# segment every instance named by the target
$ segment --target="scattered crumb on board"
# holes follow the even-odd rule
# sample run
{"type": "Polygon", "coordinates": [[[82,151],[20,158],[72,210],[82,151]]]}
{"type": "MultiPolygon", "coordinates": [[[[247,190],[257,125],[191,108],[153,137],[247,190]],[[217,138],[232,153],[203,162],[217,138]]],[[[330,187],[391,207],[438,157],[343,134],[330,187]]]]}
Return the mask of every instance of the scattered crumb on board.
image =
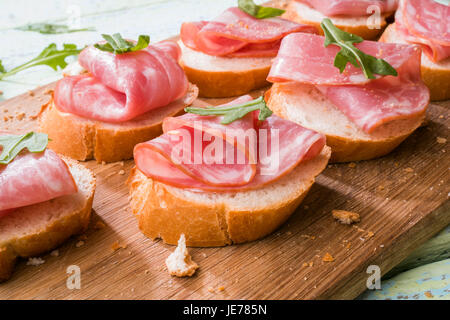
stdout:
{"type": "Polygon", "coordinates": [[[332,214],[334,218],[340,222],[340,223],[349,225],[360,221],[360,216],[358,213],[342,210],[332,210],[332,214]]]}
{"type": "Polygon", "coordinates": [[[182,233],[178,241],[178,245],[176,249],[168,257],[165,262],[168,271],[170,275],[179,277],[192,276],[199,267],[191,258],[187,249],[185,235],[182,233]]]}
{"type": "Polygon", "coordinates": [[[37,266],[41,265],[45,263],[45,260],[41,259],[43,258],[35,257],[31,257],[33,258],[29,258],[26,264],[29,265],[33,266],[37,266]]]}
{"type": "Polygon", "coordinates": [[[111,249],[114,251],[116,251],[120,249],[126,249],[127,247],[127,245],[125,244],[120,244],[119,241],[116,241],[112,244],[111,249]]]}

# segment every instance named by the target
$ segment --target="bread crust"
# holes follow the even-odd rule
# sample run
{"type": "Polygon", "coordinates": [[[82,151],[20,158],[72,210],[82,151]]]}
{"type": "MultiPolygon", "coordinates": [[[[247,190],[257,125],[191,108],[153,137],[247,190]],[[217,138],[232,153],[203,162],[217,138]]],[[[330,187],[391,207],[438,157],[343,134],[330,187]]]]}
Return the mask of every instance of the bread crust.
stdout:
{"type": "Polygon", "coordinates": [[[74,160],[63,158],[66,163],[70,166],[78,166],[89,178],[92,190],[86,199],[84,205],[68,215],[64,215],[48,224],[45,229],[36,230],[35,233],[22,234],[5,242],[0,243],[0,282],[8,280],[11,276],[16,262],[19,257],[25,258],[32,257],[39,255],[53,249],[58,246],[73,235],[83,233],[87,228],[89,224],[91,214],[93,199],[95,191],[95,179],[93,173],[88,169],[83,167],[74,160]]]}
{"type": "MultiPolygon", "coordinates": [[[[133,213],[137,218],[140,230],[148,237],[152,239],[161,238],[165,243],[176,245],[181,234],[185,234],[187,245],[197,247],[209,247],[222,246],[256,240],[271,233],[287,220],[307,194],[317,175],[326,168],[331,151],[326,145],[319,156],[301,164],[294,170],[303,170],[307,176],[304,180],[295,182],[296,186],[287,198],[268,204],[261,204],[257,207],[244,204],[238,208],[220,196],[218,201],[199,201],[184,193],[181,189],[172,187],[147,177],[136,168],[133,169],[127,183],[130,190],[130,205],[133,213]]],[[[291,173],[280,179],[284,181],[298,177],[291,173]]],[[[277,197],[274,189],[270,189],[273,197],[277,197]]],[[[264,187],[256,190],[268,189],[274,185],[264,187]]],[[[275,187],[282,181],[275,181],[275,187]]]]}
{"type": "Polygon", "coordinates": [[[180,63],[184,70],[189,80],[197,85],[199,89],[199,96],[209,98],[222,98],[242,95],[248,93],[253,90],[262,88],[270,84],[266,80],[270,70],[271,64],[263,68],[254,69],[250,69],[242,71],[212,71],[197,69],[188,65],[182,61],[180,63]]]}
{"type": "MultiPolygon", "coordinates": [[[[332,151],[330,162],[348,162],[353,161],[368,160],[380,157],[389,153],[393,150],[411,134],[420,124],[425,117],[425,113],[418,116],[414,126],[412,126],[408,132],[389,137],[382,139],[363,139],[356,137],[348,137],[326,134],[327,144],[331,149],[332,151]]],[[[279,98],[284,95],[283,87],[275,83],[268,92],[266,92],[265,98],[270,109],[279,116],[292,121],[296,119],[291,119],[287,114],[287,109],[285,109],[290,107],[279,98]]],[[[300,123],[302,125],[307,126],[307,125],[300,123]]],[[[310,128],[314,130],[316,128],[310,128]]]]}
{"type": "Polygon", "coordinates": [[[187,93],[183,98],[174,102],[168,106],[157,109],[125,123],[115,124],[111,124],[85,119],[78,116],[60,112],[55,106],[53,98],[48,104],[44,106],[39,116],[39,127],[40,131],[47,133],[51,139],[49,143],[49,147],[56,152],[70,157],[77,160],[84,161],[94,159],[98,162],[114,162],[129,159],[133,157],[133,149],[136,144],[152,139],[158,136],[162,133],[162,122],[165,117],[174,116],[184,113],[184,108],[192,103],[198,95],[198,88],[191,84],[187,93]],[[158,112],[157,116],[154,112],[158,112]]]}
{"type": "MultiPolygon", "coordinates": [[[[447,100],[450,99],[450,68],[444,68],[440,67],[436,64],[430,61],[424,63],[424,59],[427,59],[423,53],[422,56],[422,60],[421,69],[422,79],[429,89],[430,91],[430,100],[433,101],[447,100]]],[[[386,42],[407,43],[405,40],[399,38],[395,29],[395,24],[393,24],[388,26],[378,41],[386,42]]],[[[450,62],[450,57],[445,60],[450,62]]]]}
{"type": "MultiPolygon", "coordinates": [[[[381,15],[381,28],[368,29],[370,28],[365,24],[361,24],[357,25],[349,23],[350,24],[340,24],[333,21],[333,17],[330,18],[338,28],[345,31],[362,37],[367,40],[372,40],[377,38],[381,33],[385,27],[386,27],[387,23],[385,18],[391,15],[391,13],[381,15]]],[[[285,12],[282,17],[295,22],[314,26],[316,28],[320,35],[324,35],[322,28],[320,26],[321,21],[317,21],[309,19],[305,16],[302,16],[298,11],[296,6],[299,4],[292,0],[288,5],[285,12]]],[[[352,16],[347,19],[352,19],[352,16]]]]}

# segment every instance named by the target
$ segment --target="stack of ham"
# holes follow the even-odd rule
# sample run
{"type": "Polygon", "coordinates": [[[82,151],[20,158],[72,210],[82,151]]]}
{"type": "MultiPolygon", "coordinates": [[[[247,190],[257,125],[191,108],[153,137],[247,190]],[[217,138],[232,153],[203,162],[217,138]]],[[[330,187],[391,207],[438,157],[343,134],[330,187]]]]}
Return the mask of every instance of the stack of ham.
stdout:
{"type": "Polygon", "coordinates": [[[295,32],[316,32],[313,27],[299,24],[280,18],[257,19],[249,15],[236,7],[233,7],[228,9],[215,19],[211,21],[187,22],[182,24],[180,35],[184,45],[194,50],[202,52],[206,54],[215,56],[238,57],[270,57],[276,55],[282,38],[288,34],[295,32]]]}
{"type": "Polygon", "coordinates": [[[395,24],[398,32],[403,36],[405,40],[411,43],[419,44],[422,48],[424,52],[432,62],[440,62],[450,57],[450,6],[438,3],[433,0],[410,0],[401,2],[395,18],[395,24]]]}
{"type": "Polygon", "coordinates": [[[6,165],[0,165],[0,217],[13,213],[14,209],[43,202],[62,196],[77,193],[77,187],[66,163],[52,151],[48,149],[41,153],[33,153],[22,151],[13,161],[6,165]]]}
{"type": "MultiPolygon", "coordinates": [[[[147,176],[155,180],[173,186],[204,191],[241,191],[259,188],[277,180],[294,169],[299,163],[315,157],[320,153],[325,144],[325,136],[273,115],[263,121],[257,121],[257,110],[228,125],[220,124],[222,117],[187,114],[174,118],[168,118],[164,121],[163,128],[164,134],[153,140],[135,146],[134,156],[137,168],[147,176]],[[237,138],[249,130],[256,133],[256,140],[250,139],[242,145],[237,138]],[[222,155],[212,154],[210,149],[220,144],[224,151],[222,155]],[[257,152],[263,143],[267,146],[267,152],[257,152]],[[279,140],[279,144],[274,148],[271,140],[275,137],[279,140]],[[265,129],[266,134],[262,136],[259,129],[265,129]],[[195,139],[201,138],[201,146],[195,139]],[[181,146],[184,151],[175,151],[181,146]]],[[[234,105],[250,101],[251,97],[247,95],[233,101],[228,105],[234,105]]]]}
{"type": "Polygon", "coordinates": [[[79,54],[79,64],[88,71],[88,74],[66,77],[58,82],[54,92],[55,105],[60,111],[77,115],[84,118],[114,123],[125,122],[149,111],[164,106],[184,96],[188,89],[188,81],[178,62],[181,52],[176,43],[165,41],[148,46],[146,49],[117,55],[109,52],[102,51],[92,46],[86,48],[79,54]]]}
{"type": "Polygon", "coordinates": [[[372,13],[367,11],[372,6],[376,6],[380,9],[380,13],[392,12],[396,10],[398,0],[328,0],[295,0],[299,2],[306,4],[325,15],[330,17],[342,15],[347,16],[364,16],[372,13]]]}
{"type": "Polygon", "coordinates": [[[365,53],[385,60],[398,71],[398,77],[376,75],[376,79],[372,80],[366,78],[361,70],[348,63],[343,73],[332,64],[340,48],[334,45],[324,48],[324,37],[316,35],[298,33],[287,36],[283,41],[278,55],[273,64],[268,80],[274,83],[281,83],[291,81],[314,86],[343,113],[360,128],[367,133],[371,133],[384,124],[396,120],[412,118],[422,115],[425,111],[429,101],[429,91],[422,81],[420,75],[420,47],[412,45],[391,44],[367,41],[355,45],[356,47],[365,53]]]}

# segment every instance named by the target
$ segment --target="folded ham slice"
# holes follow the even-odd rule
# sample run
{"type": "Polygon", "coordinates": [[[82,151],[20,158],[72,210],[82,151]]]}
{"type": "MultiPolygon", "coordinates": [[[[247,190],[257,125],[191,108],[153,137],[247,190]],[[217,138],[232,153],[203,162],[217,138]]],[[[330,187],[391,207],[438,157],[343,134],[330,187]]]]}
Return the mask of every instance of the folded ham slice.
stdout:
{"type": "Polygon", "coordinates": [[[84,118],[114,123],[127,121],[151,110],[167,105],[171,102],[180,98],[187,92],[188,82],[183,70],[177,62],[182,52],[175,42],[164,41],[150,46],[143,50],[118,55],[100,50],[92,46],[86,48],[79,54],[79,62],[82,67],[88,70],[89,74],[65,77],[57,83],[54,94],[55,104],[60,111],[75,114],[84,118]]]}
{"type": "Polygon", "coordinates": [[[395,25],[397,30],[403,35],[408,42],[420,44],[426,55],[434,62],[438,62],[450,57],[450,6],[443,5],[432,0],[410,0],[406,1],[401,1],[396,14],[396,21],[395,25]]]}
{"type": "Polygon", "coordinates": [[[0,165],[0,218],[3,216],[12,212],[17,208],[43,202],[52,199],[77,192],[77,187],[66,163],[52,151],[47,149],[43,152],[37,153],[23,152],[7,165],[0,165]]]}
{"type": "Polygon", "coordinates": [[[182,24],[180,33],[181,39],[186,46],[209,55],[235,57],[248,57],[275,56],[279,48],[280,40],[289,33],[296,32],[304,32],[317,33],[316,29],[312,26],[299,24],[280,18],[257,19],[249,15],[236,7],[233,7],[228,9],[215,19],[211,21],[187,22],[182,24]]]}
{"type": "Polygon", "coordinates": [[[339,15],[352,16],[363,16],[368,15],[373,13],[373,11],[369,10],[371,6],[376,6],[380,9],[380,13],[391,12],[395,11],[398,4],[398,0],[329,0],[296,0],[296,1],[304,3],[315,9],[325,15],[330,17],[339,15]]]}
{"type": "MultiPolygon", "coordinates": [[[[240,191],[260,187],[278,179],[292,170],[301,162],[315,157],[321,151],[325,144],[325,136],[273,115],[264,121],[257,121],[257,111],[227,125],[220,124],[222,117],[204,116],[189,114],[174,118],[167,118],[164,122],[163,128],[164,134],[157,138],[147,142],[139,144],[135,147],[134,156],[137,168],[149,177],[173,186],[197,190],[222,192],[229,191],[240,191]]],[[[251,96],[244,96],[230,103],[230,106],[252,100],[251,96]]]]}
{"type": "Polygon", "coordinates": [[[334,58],[339,50],[339,46],[331,45],[325,49],[324,44],[325,38],[321,36],[299,33],[288,35],[283,41],[279,53],[272,66],[267,80],[274,82],[285,82],[292,81],[314,85],[350,119],[359,127],[366,132],[370,133],[380,126],[390,121],[402,119],[412,118],[425,112],[429,99],[429,91],[422,81],[420,74],[420,58],[421,52],[419,46],[409,45],[393,44],[365,41],[356,45],[361,51],[385,60],[397,70],[398,77],[376,75],[376,79],[372,80],[366,78],[361,69],[348,64],[342,74],[333,64],[334,58]]]}

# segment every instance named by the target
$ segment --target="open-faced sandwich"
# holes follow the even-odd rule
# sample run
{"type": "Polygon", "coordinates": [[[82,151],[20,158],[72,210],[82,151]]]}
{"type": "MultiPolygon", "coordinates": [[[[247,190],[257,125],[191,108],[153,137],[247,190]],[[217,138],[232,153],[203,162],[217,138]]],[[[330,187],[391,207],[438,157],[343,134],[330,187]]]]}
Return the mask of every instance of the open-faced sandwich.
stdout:
{"type": "Polygon", "coordinates": [[[274,62],[268,78],[274,85],[267,94],[268,107],[278,115],[326,135],[328,144],[332,150],[331,161],[339,162],[365,160],[385,155],[391,151],[422,124],[429,101],[429,90],[421,80],[420,67],[421,50],[418,45],[394,44],[366,41],[359,37],[345,32],[335,27],[329,19],[325,19],[322,24],[326,36],[301,33],[292,34],[284,38],[277,57],[274,62]]]}
{"type": "Polygon", "coordinates": [[[276,55],[282,38],[288,34],[295,32],[317,32],[314,27],[299,24],[277,17],[285,11],[275,8],[256,6],[253,1],[239,0],[239,7],[233,7],[228,9],[216,18],[210,21],[187,22],[182,24],[179,44],[182,50],[181,63],[190,81],[199,87],[200,95],[204,97],[229,97],[242,95],[251,91],[268,85],[266,78],[270,68],[271,61],[276,55]]]}
{"type": "Polygon", "coordinates": [[[324,18],[330,18],[334,25],[347,32],[358,35],[365,39],[375,39],[387,25],[386,19],[393,14],[397,7],[398,0],[294,0],[290,2],[284,15],[286,18],[299,23],[311,25],[316,27],[319,33],[324,34],[319,25],[324,18]]]}
{"type": "Polygon", "coordinates": [[[49,134],[52,138],[49,147],[59,153],[78,160],[87,160],[95,158],[99,162],[112,162],[132,158],[134,145],[155,137],[161,134],[161,125],[164,118],[182,113],[184,108],[192,103],[198,95],[198,89],[189,83],[183,70],[178,63],[181,52],[176,42],[165,41],[149,45],[149,37],[140,35],[138,42],[124,40],[118,33],[112,36],[104,35],[106,42],[87,47],[79,54],[80,74],[66,76],[57,83],[52,100],[42,111],[40,117],[40,130],[49,134]]]}
{"type": "Polygon", "coordinates": [[[411,0],[405,1],[401,0],[396,14],[395,23],[387,27],[380,40],[384,42],[417,44],[421,46],[423,51],[421,65],[422,78],[424,82],[430,90],[430,97],[432,101],[450,99],[450,1],[445,5],[443,1],[431,0],[411,0]]]}
{"type": "Polygon", "coordinates": [[[89,222],[95,188],[95,179],[93,173],[73,160],[66,158],[62,158],[47,148],[48,138],[46,134],[32,132],[22,135],[14,135],[6,133],[0,133],[0,194],[0,281],[6,280],[10,277],[18,257],[33,257],[53,249],[72,235],[83,232],[87,227],[89,222]]]}
{"type": "Polygon", "coordinates": [[[187,108],[184,116],[165,118],[163,125],[164,134],[157,138],[137,145],[134,151],[136,165],[128,179],[131,207],[139,222],[139,227],[145,235],[151,238],[161,238],[167,243],[175,245],[183,233],[189,246],[219,246],[250,241],[260,238],[272,232],[287,219],[301,202],[314,182],[316,176],[326,168],[331,151],[325,144],[325,136],[272,114],[261,97],[254,100],[248,94],[222,106],[207,108],[187,108]]]}

